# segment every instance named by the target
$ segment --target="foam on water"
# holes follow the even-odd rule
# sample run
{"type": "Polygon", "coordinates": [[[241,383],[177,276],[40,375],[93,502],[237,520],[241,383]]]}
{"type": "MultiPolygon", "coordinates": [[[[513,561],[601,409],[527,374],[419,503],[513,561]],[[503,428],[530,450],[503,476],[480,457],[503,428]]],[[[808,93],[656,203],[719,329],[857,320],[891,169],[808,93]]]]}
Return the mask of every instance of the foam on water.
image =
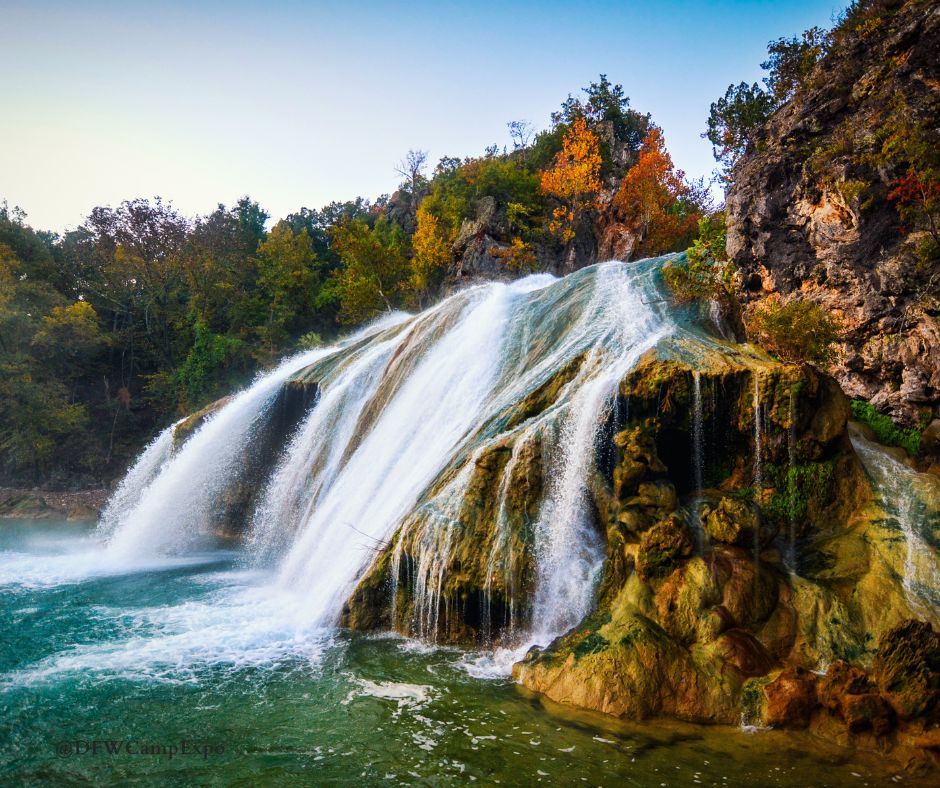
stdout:
{"type": "Polygon", "coordinates": [[[133,608],[96,607],[97,626],[104,630],[117,629],[120,634],[98,642],[78,644],[52,654],[38,662],[0,677],[0,687],[6,689],[56,682],[68,677],[93,681],[118,678],[134,682],[196,683],[205,670],[233,673],[248,668],[270,669],[285,663],[315,666],[332,640],[333,632],[311,627],[298,627],[298,608],[304,604],[303,598],[269,583],[259,584],[254,577],[225,571],[215,576],[216,588],[210,588],[204,595],[167,605],[133,608]]]}

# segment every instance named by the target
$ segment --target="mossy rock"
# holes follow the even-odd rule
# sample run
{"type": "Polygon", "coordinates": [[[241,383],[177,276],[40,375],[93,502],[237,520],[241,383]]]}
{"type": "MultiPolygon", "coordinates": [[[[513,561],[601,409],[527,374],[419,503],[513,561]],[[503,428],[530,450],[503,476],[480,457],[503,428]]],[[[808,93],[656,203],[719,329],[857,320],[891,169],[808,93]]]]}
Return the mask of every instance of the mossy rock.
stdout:
{"type": "Polygon", "coordinates": [[[872,672],[876,682],[902,720],[920,719],[924,724],[931,725],[940,723],[940,636],[926,621],[907,620],[883,635],[874,659],[872,672]]]}
{"type": "Polygon", "coordinates": [[[636,559],[636,570],[639,577],[647,582],[667,575],[683,559],[691,556],[694,545],[692,536],[687,523],[682,516],[673,513],[658,522],[642,535],[636,559]]]}

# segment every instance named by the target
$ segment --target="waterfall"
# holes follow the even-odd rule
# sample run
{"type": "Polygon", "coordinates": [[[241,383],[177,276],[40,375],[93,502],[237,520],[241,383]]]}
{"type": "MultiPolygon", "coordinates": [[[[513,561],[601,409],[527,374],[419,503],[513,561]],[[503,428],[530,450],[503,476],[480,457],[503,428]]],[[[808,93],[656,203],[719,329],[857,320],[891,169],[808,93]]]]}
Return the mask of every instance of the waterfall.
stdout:
{"type": "Polygon", "coordinates": [[[701,383],[701,373],[696,369],[693,374],[693,451],[694,477],[696,493],[700,495],[703,489],[704,457],[704,437],[703,414],[701,383]]]}
{"type": "Polygon", "coordinates": [[[273,583],[302,597],[295,611],[300,629],[334,624],[360,581],[383,559],[394,605],[401,584],[407,584],[414,632],[432,639],[445,636],[454,599],[445,590],[456,545],[470,516],[466,507],[481,458],[495,456],[490,506],[479,572],[481,620],[486,628],[493,591],[503,594],[505,621],[516,641],[545,642],[577,623],[588,612],[605,551],[604,536],[593,519],[587,487],[596,459],[598,434],[610,415],[619,381],[674,325],[648,305],[660,299],[654,280],[657,260],[645,265],[610,263],[583,269],[561,280],[541,273],[509,284],[492,283],[464,289],[418,315],[392,314],[341,343],[292,357],[220,406],[175,450],[172,427],[148,447],[109,505],[101,527],[109,536],[108,554],[123,560],[146,554],[186,552],[213,530],[229,489],[240,484],[246,459],[261,444],[261,426],[270,423],[274,404],[289,385],[304,385],[315,394],[265,468],[247,520],[245,562],[273,570],[273,583]],[[543,482],[520,514],[513,478],[523,451],[541,458],[543,482]],[[524,399],[570,369],[545,408],[508,426],[524,399]]]}
{"type": "Polygon", "coordinates": [[[695,490],[697,498],[694,507],[692,522],[695,533],[696,547],[700,553],[705,547],[705,531],[701,517],[704,468],[704,435],[703,410],[700,372],[696,369],[693,373],[693,407],[692,411],[693,467],[695,490]]]}
{"type": "Polygon", "coordinates": [[[266,488],[254,514],[249,539],[249,554],[256,565],[270,563],[280,557],[291,541],[300,522],[306,521],[339,472],[343,459],[354,439],[357,423],[364,406],[374,394],[386,366],[397,344],[397,335],[353,353],[347,362],[317,382],[324,392],[307,419],[291,440],[266,488]]]}
{"type": "Polygon", "coordinates": [[[760,380],[756,371],[753,376],[754,380],[753,399],[754,423],[754,465],[753,469],[754,479],[754,495],[758,513],[758,522],[754,536],[754,556],[755,562],[759,560],[760,552],[760,541],[759,508],[762,501],[763,481],[762,454],[762,413],[760,397],[760,380]]]}
{"type": "Polygon", "coordinates": [[[278,571],[282,583],[304,588],[309,597],[311,615],[324,623],[332,623],[377,549],[386,544],[425,489],[448,464],[457,446],[473,431],[492,396],[503,362],[503,348],[513,304],[519,297],[552,281],[550,277],[533,277],[510,285],[494,284],[467,291],[444,302],[441,308],[413,323],[404,340],[411,348],[407,365],[382,393],[383,401],[374,422],[360,430],[359,442],[308,516],[299,523],[297,535],[278,571]]]}
{"type": "Polygon", "coordinates": [[[617,384],[636,363],[642,353],[667,333],[669,326],[644,303],[639,287],[625,276],[622,268],[607,267],[598,278],[595,294],[584,314],[601,328],[603,343],[595,344],[591,357],[571,385],[576,388],[563,422],[549,476],[551,483],[536,526],[537,584],[533,611],[532,640],[543,644],[575,625],[589,610],[596,580],[603,562],[603,542],[589,519],[587,508],[587,490],[588,468],[594,460],[598,431],[613,404],[617,384]]]}
{"type": "Polygon", "coordinates": [[[110,520],[116,521],[108,545],[110,556],[122,559],[132,559],[154,554],[184,552],[198,542],[211,522],[219,496],[239,469],[241,454],[248,448],[255,425],[274,400],[287,378],[326,353],[327,349],[316,349],[288,359],[272,371],[259,377],[254,383],[209,417],[160,469],[153,479],[140,494],[135,503],[118,512],[109,504],[110,520]]]}
{"type": "Polygon", "coordinates": [[[791,572],[797,572],[798,566],[798,560],[796,540],[797,520],[796,507],[797,485],[796,470],[797,448],[796,415],[796,395],[795,388],[791,387],[789,395],[788,454],[788,476],[787,474],[789,520],[788,525],[788,555],[787,562],[791,572]]]}
{"type": "Polygon", "coordinates": [[[935,551],[927,541],[921,529],[929,528],[940,520],[940,486],[934,477],[917,473],[890,455],[882,448],[857,434],[851,434],[852,443],[874,487],[878,503],[885,514],[885,523],[898,529],[900,533],[902,554],[899,567],[906,596],[911,606],[935,618],[940,610],[940,562],[935,551]]]}
{"type": "Polygon", "coordinates": [[[101,514],[98,527],[98,534],[104,538],[109,538],[120,525],[126,514],[134,509],[139,502],[145,490],[157,475],[172,453],[173,445],[173,435],[178,421],[158,434],[145,448],[109,499],[101,514]]]}

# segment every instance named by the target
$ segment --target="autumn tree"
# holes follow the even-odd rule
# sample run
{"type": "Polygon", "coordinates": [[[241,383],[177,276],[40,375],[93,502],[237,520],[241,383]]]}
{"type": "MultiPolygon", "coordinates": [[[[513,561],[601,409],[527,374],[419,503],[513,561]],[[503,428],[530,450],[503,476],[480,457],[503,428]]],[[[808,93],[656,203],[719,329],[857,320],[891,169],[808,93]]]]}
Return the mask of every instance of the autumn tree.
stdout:
{"type": "Polygon", "coordinates": [[[643,141],[637,163],[628,171],[614,200],[613,205],[619,216],[635,233],[637,241],[634,251],[635,256],[649,256],[684,249],[694,237],[700,213],[692,198],[692,193],[681,170],[676,170],[666,148],[661,130],[655,126],[643,141]]]}
{"type": "Polygon", "coordinates": [[[259,332],[266,344],[273,347],[285,341],[293,328],[301,326],[312,318],[320,288],[318,270],[319,266],[306,227],[296,234],[287,222],[281,221],[272,229],[264,243],[259,246],[257,254],[258,284],[267,312],[267,317],[259,332]]]}
{"type": "Polygon", "coordinates": [[[450,246],[451,240],[446,233],[440,220],[433,214],[429,208],[422,204],[417,213],[417,228],[412,239],[413,255],[411,262],[411,283],[420,304],[427,292],[440,283],[450,258],[450,246]]]}
{"type": "MultiPolygon", "coordinates": [[[[605,126],[610,129],[611,142],[619,142],[632,152],[636,152],[652,125],[650,115],[640,113],[630,108],[630,101],[626,94],[622,85],[611,83],[605,74],[600,74],[598,82],[592,82],[581,91],[586,95],[584,99],[569,95],[563,103],[559,111],[552,113],[552,121],[555,126],[567,128],[580,118],[585,120],[589,129],[596,131],[605,126]]],[[[607,146],[602,144],[601,154],[603,158],[609,159],[610,150],[603,150],[607,146]]]]}
{"type": "Polygon", "coordinates": [[[600,175],[601,159],[597,135],[589,130],[583,116],[575,119],[563,140],[562,149],[556,156],[552,167],[541,174],[541,188],[543,192],[559,200],[562,204],[555,208],[549,226],[550,231],[566,243],[573,239],[577,224],[584,212],[593,205],[594,197],[601,188],[600,175]]]}
{"type": "Polygon", "coordinates": [[[339,320],[346,323],[358,323],[372,318],[384,311],[390,311],[401,305],[408,291],[408,282],[411,271],[407,238],[401,227],[381,215],[372,226],[360,219],[344,222],[333,228],[332,241],[344,264],[344,268],[335,276],[334,287],[340,302],[339,320]]]}

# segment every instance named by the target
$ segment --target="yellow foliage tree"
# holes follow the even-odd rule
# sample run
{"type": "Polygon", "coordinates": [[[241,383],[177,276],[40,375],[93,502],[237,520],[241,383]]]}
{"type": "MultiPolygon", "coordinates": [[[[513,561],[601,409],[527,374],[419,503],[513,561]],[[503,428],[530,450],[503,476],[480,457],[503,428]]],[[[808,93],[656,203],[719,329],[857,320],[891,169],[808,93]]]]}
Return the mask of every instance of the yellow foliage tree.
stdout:
{"type": "Polygon", "coordinates": [[[511,243],[508,247],[499,247],[495,246],[490,249],[490,254],[499,259],[509,269],[515,271],[534,271],[537,266],[537,257],[531,244],[517,236],[512,238],[511,243]]]}
{"type": "Polygon", "coordinates": [[[574,237],[574,228],[582,213],[592,205],[594,197],[601,187],[600,172],[602,162],[598,138],[588,127],[584,117],[577,117],[564,137],[561,151],[557,153],[552,167],[541,174],[541,188],[543,192],[560,200],[563,204],[555,209],[549,227],[551,232],[560,236],[562,241],[566,243],[574,237]]]}
{"type": "Polygon", "coordinates": [[[450,258],[450,241],[439,220],[423,203],[417,210],[417,227],[412,239],[413,255],[411,262],[411,282],[419,300],[439,281],[450,258]]]}

